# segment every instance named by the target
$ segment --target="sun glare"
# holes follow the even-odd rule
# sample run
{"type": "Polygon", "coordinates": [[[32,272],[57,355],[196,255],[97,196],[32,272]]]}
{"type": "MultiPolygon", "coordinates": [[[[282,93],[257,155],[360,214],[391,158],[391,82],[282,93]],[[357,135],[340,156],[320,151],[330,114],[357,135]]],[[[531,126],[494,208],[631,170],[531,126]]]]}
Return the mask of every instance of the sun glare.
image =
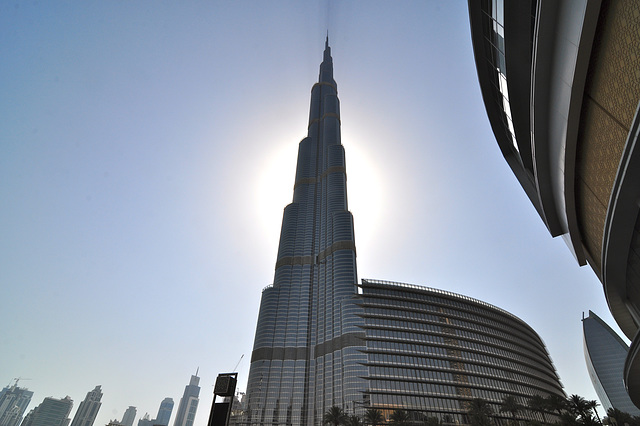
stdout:
{"type": "MultiPolygon", "coordinates": [[[[345,148],[346,153],[348,200],[349,209],[354,215],[357,246],[366,246],[375,238],[376,232],[382,218],[383,208],[383,187],[380,177],[379,169],[362,148],[353,140],[345,148]]],[[[297,145],[288,144],[274,151],[265,161],[260,173],[256,191],[257,203],[260,212],[254,216],[260,221],[260,229],[266,239],[278,241],[283,211],[284,207],[292,201],[297,151],[297,145]]]]}
{"type": "Polygon", "coordinates": [[[256,190],[257,205],[259,210],[255,216],[260,223],[260,228],[265,238],[278,242],[283,210],[292,200],[295,175],[297,144],[288,143],[273,151],[265,160],[260,172],[256,190]]]}
{"type": "Polygon", "coordinates": [[[384,188],[380,179],[380,170],[361,147],[354,141],[350,141],[345,148],[349,210],[353,213],[354,217],[356,240],[356,247],[362,247],[369,246],[376,237],[376,232],[383,217],[383,208],[384,188]]]}

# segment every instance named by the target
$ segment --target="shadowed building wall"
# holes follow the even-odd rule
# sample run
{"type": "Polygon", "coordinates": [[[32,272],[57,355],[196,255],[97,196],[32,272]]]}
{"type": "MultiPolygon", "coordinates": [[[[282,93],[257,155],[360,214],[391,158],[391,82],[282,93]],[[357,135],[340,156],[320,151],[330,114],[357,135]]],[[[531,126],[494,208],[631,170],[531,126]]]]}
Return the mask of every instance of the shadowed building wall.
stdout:
{"type": "Polygon", "coordinates": [[[640,404],[640,198],[640,150],[636,149],[640,132],[639,104],[640,98],[640,3],[633,0],[579,0],[571,1],[539,0],[508,1],[500,0],[468,0],[471,32],[478,78],[489,120],[502,154],[553,237],[562,236],[580,265],[588,263],[602,282],[608,305],[615,320],[632,343],[624,369],[625,382],[634,403],[640,404]]]}
{"type": "MultiPolygon", "coordinates": [[[[543,396],[556,395],[566,398],[561,383],[542,340],[524,321],[501,309],[476,299],[442,290],[407,284],[363,279],[361,300],[365,321],[367,364],[368,369],[366,397],[368,406],[382,410],[387,420],[395,409],[401,408],[410,412],[414,421],[421,421],[426,417],[436,417],[445,423],[467,424],[471,421],[466,414],[470,400],[481,397],[489,403],[496,418],[508,423],[512,415],[500,412],[501,401],[507,396],[512,396],[523,406],[527,406],[530,398],[535,395],[543,396]]],[[[557,421],[553,413],[543,415],[522,409],[517,415],[517,420],[557,421]]]]}

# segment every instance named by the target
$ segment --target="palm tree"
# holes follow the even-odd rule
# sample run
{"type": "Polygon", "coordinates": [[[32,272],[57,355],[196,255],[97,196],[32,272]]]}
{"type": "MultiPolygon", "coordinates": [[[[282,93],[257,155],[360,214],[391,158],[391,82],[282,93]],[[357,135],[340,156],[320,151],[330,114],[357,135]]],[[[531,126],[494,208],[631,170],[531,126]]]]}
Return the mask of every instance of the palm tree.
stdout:
{"type": "Polygon", "coordinates": [[[332,406],[324,415],[323,420],[323,424],[330,424],[335,426],[339,426],[344,424],[348,418],[346,414],[344,413],[343,409],[337,406],[332,406]]]}
{"type": "Polygon", "coordinates": [[[384,423],[384,418],[381,410],[373,408],[370,408],[365,411],[364,420],[365,424],[373,426],[377,426],[384,423]]]}
{"type": "Polygon", "coordinates": [[[558,414],[558,416],[561,416],[564,409],[566,409],[566,399],[556,394],[550,394],[545,398],[547,403],[547,407],[552,411],[556,411],[558,414]]]}
{"type": "Polygon", "coordinates": [[[487,401],[481,398],[475,398],[467,402],[467,413],[470,419],[470,424],[473,426],[486,426],[491,425],[491,416],[493,413],[491,407],[487,401]]]}
{"type": "Polygon", "coordinates": [[[362,426],[362,421],[359,416],[355,415],[351,415],[350,417],[349,415],[344,425],[347,426],[362,426]]]}
{"type": "Polygon", "coordinates": [[[560,416],[559,420],[559,424],[563,426],[575,426],[580,425],[580,423],[572,413],[568,411],[564,411],[560,416]]]}
{"type": "Polygon", "coordinates": [[[451,415],[447,414],[445,414],[442,419],[442,424],[449,424],[454,423],[453,417],[451,415]]]}
{"type": "Polygon", "coordinates": [[[616,425],[623,426],[625,423],[632,424],[632,420],[631,415],[616,408],[611,407],[607,411],[607,415],[610,421],[616,425]]]}
{"type": "Polygon", "coordinates": [[[408,425],[410,420],[410,416],[408,412],[404,410],[400,409],[395,409],[397,410],[394,410],[390,417],[391,422],[394,426],[395,425],[401,426],[408,425]]]}
{"type": "Polygon", "coordinates": [[[511,395],[508,395],[503,398],[500,408],[500,412],[508,412],[511,414],[514,425],[517,422],[516,417],[517,413],[521,411],[521,406],[518,402],[517,398],[511,395]]]}
{"type": "Polygon", "coordinates": [[[585,422],[590,418],[590,412],[591,410],[586,399],[576,394],[572,394],[567,400],[568,408],[571,413],[575,416],[579,416],[582,421],[585,422]]]}
{"type": "Polygon", "coordinates": [[[533,411],[541,414],[543,419],[543,424],[547,424],[545,413],[548,405],[546,399],[540,395],[536,394],[531,397],[528,402],[528,407],[533,411]]]}
{"type": "Polygon", "coordinates": [[[595,414],[597,418],[599,423],[602,424],[602,422],[596,409],[600,404],[595,400],[588,400],[587,403],[588,408],[595,414]]]}

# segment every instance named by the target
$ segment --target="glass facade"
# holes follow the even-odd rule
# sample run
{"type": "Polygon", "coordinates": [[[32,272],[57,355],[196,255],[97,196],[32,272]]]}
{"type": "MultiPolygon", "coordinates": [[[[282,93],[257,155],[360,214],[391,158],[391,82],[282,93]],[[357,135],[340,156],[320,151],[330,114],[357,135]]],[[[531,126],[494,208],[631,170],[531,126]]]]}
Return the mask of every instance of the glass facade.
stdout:
{"type": "MultiPolygon", "coordinates": [[[[334,405],[353,408],[356,402],[362,402],[366,369],[363,365],[366,360],[363,343],[362,319],[358,314],[360,309],[355,302],[357,277],[353,219],[347,205],[345,157],[340,137],[340,113],[330,48],[326,42],[318,83],[312,87],[308,135],[300,142],[293,199],[284,211],[273,285],[263,291],[252,356],[247,391],[246,421],[250,424],[321,425],[323,414],[334,405]]],[[[361,404],[354,409],[364,411],[361,404]]]]}
{"type": "Polygon", "coordinates": [[[71,424],[71,426],[92,426],[94,422],[101,405],[102,392],[101,391],[101,386],[97,385],[92,391],[88,392],[85,399],[80,404],[71,424]]]}
{"type": "Polygon", "coordinates": [[[623,373],[625,362],[629,348],[622,340],[605,322],[589,310],[589,316],[583,320],[583,338],[585,358],[589,374],[601,404],[605,411],[612,407],[635,416],[640,416],[640,410],[632,402],[624,386],[623,373]]]}
{"type": "Polygon", "coordinates": [[[515,150],[519,152],[519,150],[512,118],[508,87],[507,86],[507,76],[505,54],[504,9],[504,0],[484,0],[483,4],[485,31],[486,37],[485,42],[487,45],[486,51],[489,55],[487,62],[492,69],[495,76],[494,83],[497,89],[495,93],[499,94],[496,100],[504,113],[503,118],[505,128],[515,150]]]}
{"type": "Polygon", "coordinates": [[[0,426],[18,426],[26,409],[30,402],[33,395],[33,392],[25,388],[21,388],[17,386],[17,379],[15,384],[11,387],[7,386],[0,391],[0,426]]]}
{"type": "Polygon", "coordinates": [[[156,418],[153,422],[154,425],[159,425],[168,426],[171,415],[173,409],[174,403],[173,399],[167,396],[161,403],[156,418]]]}
{"type": "Polygon", "coordinates": [[[68,395],[64,398],[60,399],[49,397],[45,398],[42,403],[32,410],[25,417],[21,425],[26,426],[65,426],[69,424],[70,420],[68,416],[73,406],[73,402],[68,395]]]}
{"type": "MultiPolygon", "coordinates": [[[[524,406],[532,395],[546,396],[550,394],[565,396],[551,360],[541,339],[528,325],[510,313],[488,304],[468,297],[440,290],[411,285],[362,279],[360,301],[365,322],[367,363],[367,388],[365,393],[368,406],[382,410],[387,419],[395,409],[409,410],[417,421],[424,416],[436,417],[448,423],[467,424],[466,402],[474,398],[483,398],[491,404],[496,419],[508,420],[510,415],[500,413],[500,403],[506,395],[514,396],[524,406]]],[[[520,420],[538,420],[538,414],[523,410],[518,415],[520,420]]]]}
{"type": "Polygon", "coordinates": [[[190,381],[189,385],[186,386],[182,397],[180,401],[174,422],[174,426],[192,426],[194,421],[198,405],[200,388],[199,383],[200,378],[198,377],[196,371],[196,375],[192,375],[190,381]]]}

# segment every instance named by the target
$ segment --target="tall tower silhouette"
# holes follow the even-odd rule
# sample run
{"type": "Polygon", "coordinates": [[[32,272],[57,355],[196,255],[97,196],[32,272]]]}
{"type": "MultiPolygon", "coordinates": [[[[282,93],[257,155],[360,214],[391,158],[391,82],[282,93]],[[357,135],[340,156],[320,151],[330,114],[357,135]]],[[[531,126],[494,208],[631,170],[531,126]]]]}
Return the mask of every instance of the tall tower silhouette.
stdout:
{"type": "Polygon", "coordinates": [[[345,155],[341,140],[339,103],[330,48],[327,37],[318,81],[311,90],[311,101],[307,136],[299,144],[293,200],[284,211],[273,285],[263,290],[251,362],[247,393],[247,421],[251,424],[282,424],[305,425],[321,424],[323,414],[334,405],[356,410],[362,407],[366,357],[363,353],[364,334],[360,326],[362,322],[356,302],[357,288],[357,271],[353,219],[347,204],[345,155]]]}
{"type": "Polygon", "coordinates": [[[182,397],[180,400],[177,413],[174,422],[174,426],[193,426],[197,409],[198,408],[200,387],[199,386],[200,377],[198,375],[199,367],[194,375],[191,376],[190,383],[186,386],[182,397]]]}
{"type": "Polygon", "coordinates": [[[97,385],[93,390],[88,392],[85,399],[80,404],[71,424],[71,426],[93,426],[95,420],[101,405],[101,399],[103,395],[101,390],[101,386],[97,385]]]}

